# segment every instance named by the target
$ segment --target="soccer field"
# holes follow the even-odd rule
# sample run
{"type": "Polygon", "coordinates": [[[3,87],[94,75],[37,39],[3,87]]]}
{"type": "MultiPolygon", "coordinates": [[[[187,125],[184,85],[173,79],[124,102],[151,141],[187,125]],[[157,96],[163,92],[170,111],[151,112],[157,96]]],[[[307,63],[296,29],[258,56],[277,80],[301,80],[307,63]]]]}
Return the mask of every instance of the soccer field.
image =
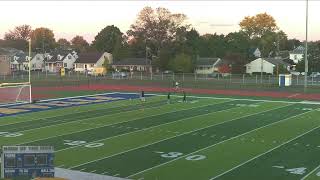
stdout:
{"type": "Polygon", "coordinates": [[[120,177],[129,179],[152,180],[205,180],[212,179],[235,180],[277,180],[320,179],[320,104],[304,102],[275,101],[189,96],[186,103],[181,102],[182,96],[172,96],[171,103],[167,103],[166,96],[149,94],[146,102],[140,102],[139,95],[131,93],[108,93],[96,95],[43,101],[28,105],[24,104],[0,107],[0,145],[49,145],[55,147],[55,167],[97,174],[120,177]]]}

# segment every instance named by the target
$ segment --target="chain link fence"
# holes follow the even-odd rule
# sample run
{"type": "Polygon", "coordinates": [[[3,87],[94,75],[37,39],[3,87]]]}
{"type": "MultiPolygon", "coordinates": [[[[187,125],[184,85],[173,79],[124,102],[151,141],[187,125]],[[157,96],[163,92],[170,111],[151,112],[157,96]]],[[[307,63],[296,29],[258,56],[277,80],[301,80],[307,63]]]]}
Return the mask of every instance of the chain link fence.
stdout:
{"type": "MultiPolygon", "coordinates": [[[[279,77],[274,75],[264,75],[256,74],[258,75],[240,74],[217,74],[213,75],[189,73],[148,73],[144,72],[122,73],[109,73],[103,76],[96,76],[75,72],[67,72],[63,78],[60,74],[54,73],[36,71],[31,73],[31,79],[33,87],[72,86],[98,84],[112,84],[116,85],[119,84],[143,86],[144,85],[160,87],[172,87],[175,82],[179,82],[182,87],[189,88],[229,89],[239,89],[262,90],[284,91],[299,92],[303,92],[304,80],[304,76],[300,75],[301,76],[292,75],[292,86],[288,87],[279,87],[278,83],[279,81],[279,77]]],[[[28,81],[28,72],[14,72],[9,75],[0,75],[0,83],[7,82],[24,82],[28,81]]],[[[308,92],[320,92],[320,77],[314,77],[308,76],[308,92]]]]}

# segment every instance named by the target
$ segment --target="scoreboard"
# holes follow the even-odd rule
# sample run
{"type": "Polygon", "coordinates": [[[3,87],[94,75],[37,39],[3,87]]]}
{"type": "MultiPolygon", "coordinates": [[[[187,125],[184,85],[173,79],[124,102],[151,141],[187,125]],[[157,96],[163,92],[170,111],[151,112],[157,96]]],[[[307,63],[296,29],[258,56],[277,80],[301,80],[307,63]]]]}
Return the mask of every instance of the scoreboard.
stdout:
{"type": "Polygon", "coordinates": [[[26,177],[54,177],[54,166],[53,162],[54,158],[54,150],[52,146],[3,146],[2,150],[1,159],[1,178],[10,178],[22,176],[26,177]]]}

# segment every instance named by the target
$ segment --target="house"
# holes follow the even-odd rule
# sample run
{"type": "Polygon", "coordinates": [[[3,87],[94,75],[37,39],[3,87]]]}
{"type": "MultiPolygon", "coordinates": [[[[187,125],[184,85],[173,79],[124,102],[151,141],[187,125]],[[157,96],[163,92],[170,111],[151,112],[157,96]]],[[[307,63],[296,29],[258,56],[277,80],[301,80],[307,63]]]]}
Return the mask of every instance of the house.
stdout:
{"type": "Polygon", "coordinates": [[[305,49],[303,45],[302,47],[301,45],[299,46],[292,51],[289,52],[289,58],[296,64],[303,59],[304,53],[305,53],[305,49]]]}
{"type": "Polygon", "coordinates": [[[111,63],[111,66],[113,69],[121,71],[121,70],[134,71],[139,71],[152,72],[152,64],[150,59],[142,58],[128,58],[117,61],[114,61],[112,65],[111,63]]]}
{"type": "Polygon", "coordinates": [[[0,55],[0,75],[7,75],[11,73],[10,62],[10,60],[8,55],[0,55]]]}
{"type": "Polygon", "coordinates": [[[11,70],[14,71],[28,71],[29,63],[28,57],[25,52],[20,52],[16,54],[11,59],[11,70]]]}
{"type": "Polygon", "coordinates": [[[200,74],[211,74],[215,72],[218,72],[218,65],[221,60],[220,58],[207,58],[201,57],[203,58],[198,57],[195,64],[195,73],[200,74]]]}
{"type": "Polygon", "coordinates": [[[112,64],[112,54],[106,52],[102,53],[98,53],[94,52],[95,53],[82,53],[78,55],[78,59],[74,62],[74,70],[77,72],[85,72],[93,70],[94,67],[102,67],[106,60],[108,64],[112,64]]]}
{"type": "Polygon", "coordinates": [[[63,62],[63,67],[66,69],[70,70],[74,68],[74,64],[78,57],[77,52],[73,51],[72,52],[67,54],[67,56],[66,54],[62,60],[63,62]]]}
{"type": "Polygon", "coordinates": [[[254,60],[244,66],[246,66],[246,73],[250,74],[255,73],[261,73],[261,71],[264,73],[269,74],[273,74],[276,67],[277,68],[282,67],[288,69],[290,68],[290,64],[286,63],[283,58],[259,58],[255,60],[254,60]]]}
{"type": "Polygon", "coordinates": [[[63,66],[63,62],[62,60],[64,57],[64,55],[57,54],[53,54],[51,58],[47,58],[49,59],[45,61],[45,70],[48,72],[54,72],[52,73],[60,72],[61,67],[63,66]]]}
{"type": "Polygon", "coordinates": [[[45,70],[45,60],[50,59],[50,55],[48,53],[42,54],[38,53],[32,57],[31,62],[31,70],[36,71],[41,71],[45,70]]]}

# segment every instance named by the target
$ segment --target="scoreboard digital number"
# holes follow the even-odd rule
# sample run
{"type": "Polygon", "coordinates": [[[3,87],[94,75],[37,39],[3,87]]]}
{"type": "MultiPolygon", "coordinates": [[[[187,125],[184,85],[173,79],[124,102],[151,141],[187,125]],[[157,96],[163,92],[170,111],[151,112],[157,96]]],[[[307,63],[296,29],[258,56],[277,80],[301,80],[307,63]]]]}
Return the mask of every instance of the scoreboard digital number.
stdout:
{"type": "Polygon", "coordinates": [[[12,178],[21,176],[28,177],[54,177],[54,151],[53,147],[49,146],[5,146],[2,148],[1,161],[1,178],[12,178]]]}

